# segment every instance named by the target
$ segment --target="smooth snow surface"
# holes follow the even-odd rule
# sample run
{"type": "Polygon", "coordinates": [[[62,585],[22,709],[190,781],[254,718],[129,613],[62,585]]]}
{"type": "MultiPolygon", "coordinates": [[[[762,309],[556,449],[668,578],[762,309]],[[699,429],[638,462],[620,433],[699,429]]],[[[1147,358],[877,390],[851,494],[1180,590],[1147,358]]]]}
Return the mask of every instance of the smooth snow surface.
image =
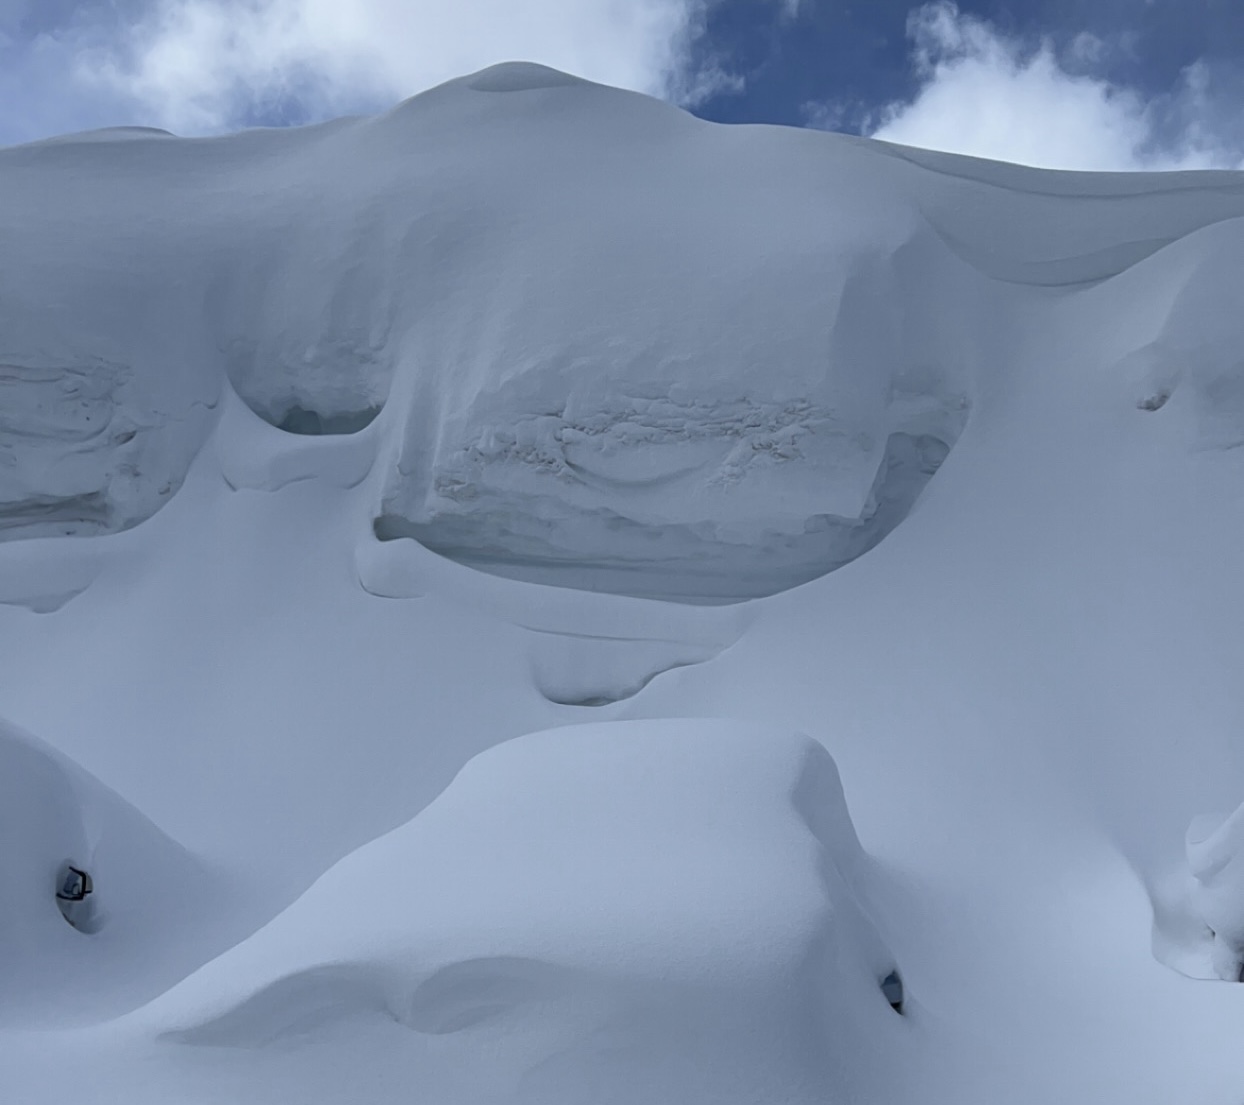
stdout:
{"type": "MultiPolygon", "coordinates": [[[[876,984],[894,963],[860,905],[869,877],[830,757],[813,741],[719,722],[659,721],[573,727],[510,741],[473,759],[444,793],[412,822],[344,858],[271,924],[132,1019],[134,1037],[156,1034],[183,1047],[260,1050],[250,1073],[272,1098],[312,1067],[320,1078],[351,1080],[361,1100],[374,1100],[386,1083],[416,1085],[435,1101],[663,1100],[671,1086],[694,1084],[710,1099],[817,1101],[843,1094],[880,1093],[901,1081],[902,1031],[876,984]],[[369,1037],[368,1066],[335,1073],[334,1043],[369,1037]],[[862,1049],[888,1061],[857,1068],[842,1057],[862,1049]]],[[[218,1092],[225,1101],[238,1093],[227,1073],[218,1092]]]]}
{"type": "Polygon", "coordinates": [[[523,64],[453,81],[375,118],[201,140],[123,129],[0,150],[0,733],[0,1097],[12,1103],[566,1105],[999,1105],[1240,1105],[1238,1046],[1244,1022],[1244,776],[1244,324],[1236,304],[1244,255],[1244,177],[1225,173],[1120,176],[1042,172],[806,131],[708,125],[664,104],[523,64]],[[56,878],[68,863],[90,871],[96,889],[77,929],[57,909],[56,878]]]}
{"type": "Polygon", "coordinates": [[[59,1024],[124,1012],[151,998],[222,949],[218,931],[232,904],[229,884],[165,836],[143,816],[71,762],[33,738],[0,723],[0,801],[5,827],[0,840],[0,874],[5,890],[0,920],[0,960],[5,984],[0,997],[0,1022],[5,1028],[59,1024]],[[87,869],[96,885],[74,930],[57,907],[58,874],[66,863],[87,869]]]}

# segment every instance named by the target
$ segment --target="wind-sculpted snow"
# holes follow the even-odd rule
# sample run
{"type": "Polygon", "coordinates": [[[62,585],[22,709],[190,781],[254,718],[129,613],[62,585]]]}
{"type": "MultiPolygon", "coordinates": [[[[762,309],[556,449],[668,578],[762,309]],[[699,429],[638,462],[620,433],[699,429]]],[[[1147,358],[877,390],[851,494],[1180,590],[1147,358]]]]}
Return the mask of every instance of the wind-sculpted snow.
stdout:
{"type": "Polygon", "coordinates": [[[533,678],[537,688],[549,701],[568,706],[598,707],[612,704],[637,695],[657,676],[682,668],[711,660],[722,651],[722,646],[703,641],[645,639],[592,635],[542,633],[535,636],[533,651],[533,678]]]}
{"type": "Polygon", "coordinates": [[[1189,822],[1244,795],[1244,509],[1244,373],[1238,296],[1244,180],[1239,174],[1062,175],[778,127],[715,127],[661,103],[520,64],[453,81],[375,118],[187,142],[152,130],[107,131],[0,151],[0,711],[46,741],[0,732],[0,1098],[26,1104],[163,1105],[167,1102],[704,1105],[781,1101],[989,1105],[1238,1103],[1244,922],[1238,815],[1189,822]],[[70,863],[95,877],[90,910],[54,898],[70,863]]]}
{"type": "Polygon", "coordinates": [[[1183,422],[1188,442],[1198,448],[1232,448],[1244,442],[1244,360],[1241,356],[1235,289],[1244,253],[1244,219],[1236,218],[1201,229],[1174,243],[1085,298],[1084,308],[1106,310],[1117,323],[1112,343],[1118,351],[1118,369],[1134,389],[1136,406],[1151,413],[1161,410],[1183,422]]]}
{"type": "Polygon", "coordinates": [[[72,362],[53,357],[24,356],[9,349],[0,350],[0,538],[15,536],[90,535],[126,528],[146,518],[174,492],[205,433],[204,403],[191,402],[172,420],[155,406],[158,401],[131,366],[86,357],[72,362]]]}
{"type": "Polygon", "coordinates": [[[698,409],[681,409],[667,401],[635,400],[625,413],[571,426],[564,415],[524,416],[504,429],[493,427],[436,469],[436,482],[427,507],[416,513],[400,506],[409,486],[395,485],[375,529],[381,539],[412,537],[446,556],[498,574],[558,585],[685,601],[735,601],[790,588],[846,563],[875,546],[910,510],[923,487],[944,460],[967,414],[962,403],[949,400],[937,416],[942,434],[884,433],[880,441],[834,427],[835,418],[827,410],[769,409],[742,403],[700,404],[698,409]]]}
{"type": "Polygon", "coordinates": [[[1189,867],[1196,884],[1193,900],[1198,916],[1205,924],[1212,946],[1211,962],[1218,977],[1232,981],[1244,980],[1244,872],[1240,869],[1244,860],[1244,807],[1225,817],[1202,817],[1193,822],[1187,836],[1187,851],[1189,867]]]}
{"type": "Polygon", "coordinates": [[[105,1019],[132,1008],[155,995],[216,952],[220,915],[229,905],[224,883],[100,782],[39,741],[0,722],[0,883],[3,887],[3,906],[0,910],[0,973],[5,981],[0,997],[0,1024],[29,1028],[105,1019]],[[85,868],[95,883],[73,928],[57,909],[58,876],[67,863],[85,868]]]}
{"type": "MultiPolygon", "coordinates": [[[[981,382],[1025,325],[1024,297],[1144,269],[1152,348],[1182,354],[1198,324],[1184,307],[1197,272],[1167,243],[1244,213],[1244,198],[1229,177],[1201,189],[1025,171],[780,129],[711,127],[665,105],[522,65],[451,82],[374,119],[189,142],[155,132],[109,132],[0,151],[3,305],[0,309],[1,536],[92,534],[124,529],[149,516],[175,493],[206,436],[225,381],[262,418],[294,434],[353,434],[386,408],[372,511],[381,539],[410,538],[473,567],[532,581],[694,602],[735,601],[792,587],[861,556],[903,520],[964,429],[981,382]]],[[[1098,326],[1109,334],[1123,305],[1102,313],[1098,326]]]]}
{"type": "Polygon", "coordinates": [[[1244,806],[1227,815],[1201,815],[1194,818],[1186,831],[1184,864],[1159,890],[1155,902],[1155,952],[1160,960],[1189,977],[1244,982],[1244,806]]]}
{"type": "Polygon", "coordinates": [[[371,1084],[395,1080],[420,1100],[532,1101],[818,1102],[899,1088],[903,1032],[878,983],[895,965],[862,906],[870,878],[830,756],[810,741],[723,722],[682,721],[572,727],[510,741],[470,761],[449,788],[414,821],[343,859],[278,919],[134,1019],[138,1032],[153,1027],[174,1044],[273,1049],[268,1068],[321,1066],[326,1042],[368,1025],[379,1044],[355,1070],[359,1097],[372,1099],[371,1084]],[[700,1026],[693,1042],[680,1028],[690,1020],[700,1026]]]}

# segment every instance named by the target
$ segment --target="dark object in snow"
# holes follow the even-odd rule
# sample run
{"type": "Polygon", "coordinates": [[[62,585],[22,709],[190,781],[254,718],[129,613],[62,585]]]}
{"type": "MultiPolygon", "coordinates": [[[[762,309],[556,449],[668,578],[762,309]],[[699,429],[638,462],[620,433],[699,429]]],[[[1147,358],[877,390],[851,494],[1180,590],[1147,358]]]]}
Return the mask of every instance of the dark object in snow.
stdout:
{"type": "Polygon", "coordinates": [[[57,879],[56,900],[62,914],[67,922],[76,929],[87,932],[94,931],[92,903],[87,900],[94,890],[93,881],[89,873],[71,864],[67,864],[62,867],[57,879]]]}
{"type": "Polygon", "coordinates": [[[897,971],[890,972],[881,982],[881,990],[892,1009],[901,1014],[903,1013],[904,995],[903,983],[897,971]]]}
{"type": "Polygon", "coordinates": [[[84,901],[85,897],[93,892],[93,885],[90,875],[86,872],[76,867],[69,865],[63,874],[56,895],[61,901],[76,902],[84,901]]]}

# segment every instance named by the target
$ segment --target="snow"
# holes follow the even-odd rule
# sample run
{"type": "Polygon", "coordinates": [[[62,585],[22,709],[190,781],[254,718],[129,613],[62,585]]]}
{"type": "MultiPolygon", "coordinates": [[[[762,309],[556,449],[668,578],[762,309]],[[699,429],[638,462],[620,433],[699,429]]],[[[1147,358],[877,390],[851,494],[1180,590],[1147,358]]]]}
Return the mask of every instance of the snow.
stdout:
{"type": "Polygon", "coordinates": [[[0,1007],[0,1024],[6,1026],[58,1026],[124,1012],[151,998],[221,950],[221,936],[234,926],[226,919],[233,894],[229,881],[186,852],[119,797],[43,743],[7,725],[0,725],[0,800],[5,816],[5,832],[0,841],[0,874],[6,890],[0,921],[0,941],[5,949],[5,985],[0,1007]],[[90,871],[96,887],[77,915],[79,934],[57,909],[58,874],[64,861],[90,871]]]}
{"type": "Polygon", "coordinates": [[[1244,816],[1239,808],[1230,815],[1201,815],[1193,818],[1186,835],[1187,868],[1180,879],[1170,878],[1156,919],[1155,950],[1164,963],[1194,977],[1239,982],[1244,971],[1244,876],[1240,869],[1241,845],[1244,841],[1244,816]]]}
{"type": "Polygon", "coordinates": [[[1244,185],[1238,174],[1059,174],[784,128],[711,126],[659,102],[517,64],[453,81],[375,118],[193,141],[125,129],[0,150],[0,713],[0,1070],[13,1101],[164,1102],[891,1102],[1237,1102],[1244,917],[1238,862],[1244,778],[1244,594],[1235,551],[1244,543],[1244,369],[1235,303],[1244,185]],[[92,931],[74,931],[56,908],[56,874],[69,862],[93,875],[92,931]],[[895,968],[904,984],[901,1016],[881,989],[895,968]]]}
{"type": "Polygon", "coordinates": [[[288,1080],[330,1041],[363,1027],[377,1037],[369,1060],[396,1081],[417,1080],[440,1096],[468,1092],[472,1100],[624,1099],[662,1095],[669,1077],[694,1077],[714,1099],[778,1093],[788,1100],[815,1100],[869,1083],[885,1086],[886,1072],[843,1072],[835,1057],[859,1047],[901,1049],[902,1034],[877,985],[894,964],[856,898],[868,875],[831,759],[815,742],[728,723],[663,721],[570,727],[512,740],[473,759],[446,790],[413,821],[344,858],[273,922],[132,1019],[136,1036],[155,1030],[184,1047],[270,1048],[288,1080]],[[481,1049],[497,1053],[497,1061],[459,1081],[481,1049]],[[678,1029],[690,1018],[702,1028],[690,1050],[678,1029]],[[824,1026],[830,1045],[814,1040],[812,1024],[824,1026]]]}

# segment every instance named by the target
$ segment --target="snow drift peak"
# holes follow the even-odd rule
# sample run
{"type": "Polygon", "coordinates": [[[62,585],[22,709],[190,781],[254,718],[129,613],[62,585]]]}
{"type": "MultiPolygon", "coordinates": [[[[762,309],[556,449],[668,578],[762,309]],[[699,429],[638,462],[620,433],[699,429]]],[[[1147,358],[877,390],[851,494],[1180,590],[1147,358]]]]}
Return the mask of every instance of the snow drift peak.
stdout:
{"type": "Polygon", "coordinates": [[[468,76],[458,79],[457,83],[477,91],[498,93],[523,91],[591,84],[586,80],[537,63],[517,61],[510,61],[493,65],[468,76]]]}

